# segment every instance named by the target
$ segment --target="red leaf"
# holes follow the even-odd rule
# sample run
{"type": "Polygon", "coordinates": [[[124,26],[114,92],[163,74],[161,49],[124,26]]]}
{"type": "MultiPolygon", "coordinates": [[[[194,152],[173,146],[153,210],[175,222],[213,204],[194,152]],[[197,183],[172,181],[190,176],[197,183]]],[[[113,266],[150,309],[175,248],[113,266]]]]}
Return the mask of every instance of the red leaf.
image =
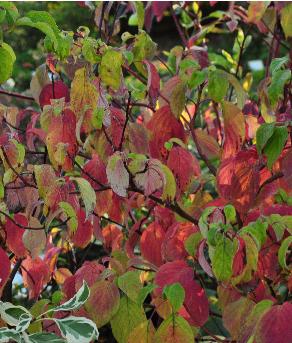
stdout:
{"type": "Polygon", "coordinates": [[[107,183],[106,168],[104,162],[100,159],[98,155],[94,153],[91,160],[90,160],[85,164],[83,168],[84,172],[82,172],[82,177],[86,179],[91,184],[94,189],[99,189],[101,186],[98,184],[100,183],[104,185],[108,184],[107,183]],[[95,179],[99,182],[96,182],[91,179],[95,179]],[[89,174],[92,178],[88,177],[89,174]]]}
{"type": "Polygon", "coordinates": [[[204,325],[208,318],[209,313],[208,304],[208,300],[205,293],[203,288],[193,280],[194,273],[192,268],[187,265],[185,261],[176,261],[172,262],[169,262],[161,266],[156,274],[155,283],[158,287],[154,290],[154,294],[161,297],[163,288],[167,285],[179,282],[185,290],[185,294],[186,294],[184,303],[185,309],[188,313],[182,312],[182,315],[187,319],[191,325],[200,326],[204,325]]]}
{"type": "Polygon", "coordinates": [[[115,148],[119,148],[122,136],[124,124],[125,124],[125,116],[122,112],[122,111],[114,107],[111,107],[110,112],[111,110],[111,123],[110,127],[111,139],[113,144],[115,148]]]}
{"type": "Polygon", "coordinates": [[[258,156],[255,150],[253,149],[246,151],[240,151],[235,157],[224,160],[221,164],[217,174],[217,184],[219,193],[226,201],[230,201],[240,213],[245,213],[253,206],[259,185],[259,163],[258,156]]]}
{"type": "MultiPolygon", "coordinates": [[[[22,237],[25,231],[25,230],[21,228],[15,224],[11,220],[7,218],[7,221],[5,226],[6,236],[6,242],[8,247],[16,256],[17,257],[24,257],[27,253],[27,252],[22,240],[22,237]]],[[[14,217],[14,221],[19,224],[24,226],[28,226],[28,222],[26,217],[22,214],[16,214],[14,217]]]]}
{"type": "Polygon", "coordinates": [[[204,249],[206,245],[206,239],[203,239],[200,243],[198,247],[198,261],[203,270],[211,277],[214,277],[212,270],[212,269],[206,258],[204,253],[204,249]]]}
{"type": "Polygon", "coordinates": [[[171,3],[170,1],[155,1],[151,3],[152,8],[154,16],[155,16],[158,22],[163,18],[163,13],[170,7],[171,3]]]}
{"type": "Polygon", "coordinates": [[[108,250],[115,250],[119,248],[120,246],[121,241],[123,237],[123,235],[120,229],[117,228],[117,226],[110,224],[103,228],[102,233],[105,243],[105,248],[108,250]]]}
{"type": "Polygon", "coordinates": [[[151,131],[152,135],[149,144],[151,156],[154,158],[159,158],[166,159],[167,155],[167,151],[164,146],[165,142],[166,142],[171,138],[175,137],[185,141],[185,134],[184,129],[182,124],[172,113],[169,106],[164,106],[154,113],[154,114],[148,123],[147,128],[151,131]]]}
{"type": "Polygon", "coordinates": [[[22,264],[22,273],[24,285],[28,288],[29,292],[29,298],[36,300],[39,296],[44,286],[46,285],[50,278],[50,274],[49,267],[41,258],[31,259],[31,257],[27,257],[22,264]]]}
{"type": "Polygon", "coordinates": [[[167,231],[161,248],[161,252],[164,260],[171,261],[183,259],[187,257],[188,255],[187,251],[185,250],[184,243],[187,238],[193,233],[198,232],[198,228],[194,225],[190,223],[176,223],[170,227],[167,231]]]}
{"type": "Polygon", "coordinates": [[[42,109],[45,105],[51,105],[51,99],[59,99],[64,97],[66,102],[69,102],[70,99],[69,94],[69,90],[67,86],[61,81],[60,80],[54,82],[54,86],[52,83],[45,85],[41,92],[39,96],[39,102],[42,109]]]}
{"type": "Polygon", "coordinates": [[[233,276],[237,276],[241,274],[244,268],[245,264],[245,253],[246,255],[245,248],[245,242],[243,238],[239,237],[237,237],[238,243],[238,248],[233,259],[233,267],[232,265],[233,272],[233,276]]]}
{"type": "Polygon", "coordinates": [[[90,288],[98,278],[105,268],[104,266],[100,264],[96,261],[85,261],[82,266],[78,269],[74,276],[75,276],[75,291],[78,291],[81,287],[83,283],[84,279],[90,288]]]}
{"type": "Polygon", "coordinates": [[[171,150],[168,156],[167,164],[173,173],[176,179],[177,188],[177,192],[181,191],[182,193],[186,191],[193,178],[200,175],[200,166],[197,160],[194,155],[185,149],[179,146],[174,146],[171,150]]]}
{"type": "Polygon", "coordinates": [[[140,242],[140,246],[142,255],[146,260],[158,266],[162,265],[161,247],[164,239],[165,233],[161,226],[157,223],[153,222],[143,231],[140,242]]]}
{"type": "Polygon", "coordinates": [[[292,327],[291,323],[292,313],[292,303],[286,302],[281,305],[276,305],[266,312],[258,325],[257,331],[255,337],[256,342],[265,343],[277,343],[292,342],[292,327]]]}
{"type": "Polygon", "coordinates": [[[149,101],[151,105],[155,108],[156,102],[158,98],[159,94],[160,86],[160,77],[154,65],[150,62],[146,60],[142,62],[146,65],[148,74],[148,80],[147,85],[149,101]]]}
{"type": "Polygon", "coordinates": [[[71,237],[72,242],[73,242],[76,247],[83,248],[87,246],[90,242],[93,234],[93,228],[92,223],[88,220],[86,220],[86,215],[84,210],[80,209],[77,213],[78,221],[78,226],[76,231],[71,237]]]}
{"type": "Polygon", "coordinates": [[[0,247],[0,259],[1,263],[0,274],[0,297],[1,299],[2,292],[5,285],[9,278],[10,272],[10,261],[5,251],[0,247]]]}
{"type": "Polygon", "coordinates": [[[54,167],[63,166],[61,167],[66,171],[72,170],[73,164],[72,160],[75,156],[77,151],[77,144],[75,132],[76,130],[76,118],[74,113],[69,109],[65,109],[60,116],[53,116],[50,124],[48,129],[48,133],[46,138],[46,142],[50,159],[54,167]]]}
{"type": "Polygon", "coordinates": [[[175,216],[173,212],[165,207],[159,206],[155,206],[154,211],[156,223],[157,221],[165,231],[166,231],[168,227],[170,227],[174,222],[175,224],[175,216]]]}

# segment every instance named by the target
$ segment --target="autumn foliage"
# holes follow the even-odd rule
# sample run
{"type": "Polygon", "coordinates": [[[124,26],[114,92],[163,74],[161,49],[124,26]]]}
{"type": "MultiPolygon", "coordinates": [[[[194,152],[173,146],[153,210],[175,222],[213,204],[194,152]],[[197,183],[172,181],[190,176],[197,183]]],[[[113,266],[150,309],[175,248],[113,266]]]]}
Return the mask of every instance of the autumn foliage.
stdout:
{"type": "Polygon", "coordinates": [[[292,6],[289,2],[228,3],[226,11],[216,10],[217,2],[137,2],[72,3],[72,7],[87,6],[94,14],[98,38],[83,25],[74,32],[63,31],[48,12],[32,11],[20,15],[14,3],[0,2],[0,17],[5,35],[0,47],[0,79],[3,100],[0,107],[0,342],[62,342],[175,343],[208,342],[267,343],[292,343],[292,276],[291,272],[292,216],[292,108],[291,70],[292,6]],[[45,62],[36,69],[32,77],[29,91],[24,94],[9,91],[4,84],[12,75],[15,55],[8,43],[9,31],[18,27],[30,27],[42,32],[45,62]],[[243,61],[255,34],[266,40],[267,56],[262,79],[255,81],[243,61]],[[170,16],[182,42],[167,52],[162,52],[151,37],[151,26],[170,16]],[[218,32],[234,42],[232,50],[221,54],[208,51],[208,43],[218,32]],[[121,31],[123,17],[127,19],[134,33],[121,31]]]}

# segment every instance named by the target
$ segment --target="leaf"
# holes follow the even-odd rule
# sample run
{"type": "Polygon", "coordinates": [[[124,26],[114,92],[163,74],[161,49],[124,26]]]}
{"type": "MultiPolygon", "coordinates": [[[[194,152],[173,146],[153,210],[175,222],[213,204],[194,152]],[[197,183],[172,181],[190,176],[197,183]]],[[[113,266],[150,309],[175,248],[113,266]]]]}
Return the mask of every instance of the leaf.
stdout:
{"type": "Polygon", "coordinates": [[[57,169],[60,167],[67,171],[71,170],[73,167],[73,160],[75,157],[77,150],[77,142],[75,134],[76,128],[76,118],[74,113],[70,109],[66,108],[61,114],[57,116],[53,116],[50,123],[48,128],[48,132],[46,138],[46,143],[50,160],[54,168],[57,169]]]}
{"type": "Polygon", "coordinates": [[[211,258],[212,264],[212,269],[215,276],[218,281],[226,281],[230,279],[232,275],[232,264],[235,251],[234,252],[234,247],[233,242],[229,239],[225,237],[221,237],[221,238],[217,243],[215,249],[214,254],[211,258]]]}
{"type": "Polygon", "coordinates": [[[74,297],[59,306],[52,308],[47,312],[49,312],[54,311],[52,312],[63,311],[70,311],[79,309],[82,305],[86,302],[90,295],[90,291],[86,281],[83,281],[83,284],[74,296],[74,297]]]}
{"type": "Polygon", "coordinates": [[[272,137],[268,140],[264,148],[263,152],[264,154],[267,158],[267,165],[269,169],[271,169],[273,165],[277,160],[281,153],[284,147],[288,137],[288,132],[287,127],[283,126],[278,126],[274,128],[274,131],[272,137]]]}
{"type": "Polygon", "coordinates": [[[114,90],[118,90],[120,86],[121,81],[122,69],[123,58],[122,53],[113,49],[109,49],[103,54],[102,59],[100,65],[99,71],[100,77],[103,83],[108,86],[113,88],[114,90]]]}
{"type": "Polygon", "coordinates": [[[156,285],[149,283],[148,285],[140,289],[139,293],[137,297],[136,304],[137,302],[138,306],[142,306],[144,302],[147,297],[156,287],[156,285]]]}
{"type": "Polygon", "coordinates": [[[60,207],[66,215],[67,217],[67,224],[70,231],[70,233],[75,233],[77,229],[78,225],[78,221],[76,212],[72,205],[70,203],[61,201],[59,204],[60,207]]]}
{"type": "Polygon", "coordinates": [[[235,153],[239,151],[241,147],[241,145],[245,138],[245,123],[243,114],[238,107],[229,102],[223,102],[222,106],[223,112],[224,123],[225,137],[223,148],[224,148],[223,155],[223,160],[229,157],[233,157],[235,153]]]}
{"type": "Polygon", "coordinates": [[[12,48],[7,44],[3,42],[2,41],[0,48],[0,84],[4,83],[11,75],[13,70],[13,66],[16,59],[15,53],[14,52],[12,48]]]}
{"type": "Polygon", "coordinates": [[[14,329],[10,329],[5,327],[1,327],[0,330],[0,342],[10,342],[11,340],[16,342],[21,343],[23,342],[21,335],[14,329]]]}
{"type": "Polygon", "coordinates": [[[163,164],[161,164],[161,169],[165,177],[164,179],[163,192],[161,198],[164,201],[173,201],[175,197],[176,193],[176,182],[173,174],[169,167],[163,164]]]}
{"type": "Polygon", "coordinates": [[[257,24],[260,21],[264,14],[266,10],[269,5],[270,1],[262,1],[258,2],[252,2],[249,4],[247,16],[247,21],[251,23],[257,24]]]}
{"type": "MultiPolygon", "coordinates": [[[[283,93],[285,84],[291,79],[291,71],[287,69],[283,70],[279,69],[281,70],[276,71],[272,76],[272,80],[270,85],[267,90],[268,92],[268,96],[271,104],[273,108],[277,105],[278,100],[283,97],[283,93]]],[[[292,10],[292,5],[291,8],[292,10]]]]}
{"type": "Polygon", "coordinates": [[[270,308],[264,315],[258,325],[255,337],[256,342],[265,343],[270,343],[271,341],[274,343],[283,343],[283,337],[286,342],[292,341],[292,332],[290,324],[290,319],[292,315],[292,304],[288,302],[285,302],[281,305],[275,305],[270,308]]]}
{"type": "MultiPolygon", "coordinates": [[[[38,256],[44,249],[46,245],[47,239],[46,235],[44,230],[25,230],[25,231],[22,237],[23,243],[25,247],[30,253],[32,257],[33,258],[38,257],[38,256]]],[[[31,217],[29,222],[29,226],[33,228],[34,227],[41,227],[40,223],[39,222],[35,217],[31,217]]]]}
{"type": "Polygon", "coordinates": [[[115,152],[114,154],[109,157],[106,169],[106,174],[109,182],[113,191],[117,194],[122,197],[126,197],[127,195],[127,190],[129,186],[129,175],[124,165],[124,161],[123,156],[120,152],[115,152]]]}
{"type": "Polygon", "coordinates": [[[201,172],[199,163],[193,154],[187,150],[179,146],[174,146],[171,150],[168,156],[167,165],[171,170],[175,178],[177,187],[178,187],[177,193],[180,194],[186,191],[191,182],[195,177],[199,176],[201,172]]]}
{"type": "MultiPolygon", "coordinates": [[[[8,302],[1,302],[0,300],[0,315],[3,321],[7,323],[8,325],[17,327],[25,316],[25,319],[30,318],[29,322],[32,318],[32,317],[29,311],[25,308],[21,306],[16,306],[8,302]]],[[[27,328],[29,324],[25,327],[27,328]]]]}
{"type": "Polygon", "coordinates": [[[69,94],[69,89],[62,81],[58,80],[53,82],[55,83],[54,84],[50,83],[44,85],[44,86],[41,90],[39,96],[37,100],[42,108],[46,105],[51,105],[53,99],[58,99],[65,98],[65,102],[69,102],[70,99],[69,94]]]}
{"type": "Polygon", "coordinates": [[[127,343],[138,343],[136,342],[143,343],[152,343],[154,342],[154,338],[155,330],[153,324],[151,320],[149,320],[143,322],[134,328],[130,334],[129,335],[127,343]]]}
{"type": "Polygon", "coordinates": [[[144,19],[145,15],[144,6],[142,1],[135,1],[134,4],[135,9],[137,17],[138,27],[139,30],[143,29],[144,23],[144,19]]]}
{"type": "Polygon", "coordinates": [[[72,242],[73,242],[75,247],[84,248],[90,243],[93,233],[93,228],[92,221],[87,218],[85,213],[83,209],[79,209],[77,213],[78,224],[76,232],[69,232],[70,237],[72,242]]]}
{"type": "Polygon", "coordinates": [[[256,144],[258,153],[261,154],[263,149],[268,141],[272,136],[274,132],[275,123],[264,123],[257,129],[256,134],[256,144]]]}
{"type": "Polygon", "coordinates": [[[154,57],[157,47],[157,45],[153,42],[151,38],[145,31],[141,30],[140,30],[138,35],[135,36],[135,38],[134,45],[132,50],[134,57],[134,63],[139,72],[146,76],[145,70],[142,61],[146,59],[150,60],[154,57]]]}
{"type": "Polygon", "coordinates": [[[173,114],[178,118],[180,117],[184,109],[185,105],[185,101],[186,95],[185,97],[186,89],[184,82],[181,80],[179,80],[179,81],[172,90],[170,100],[170,107],[173,114]]]}
{"type": "Polygon", "coordinates": [[[171,303],[173,310],[173,312],[177,312],[182,307],[185,297],[185,292],[183,287],[178,283],[173,283],[175,284],[168,285],[164,287],[163,293],[169,301],[171,303]]]}
{"type": "Polygon", "coordinates": [[[194,335],[190,326],[186,320],[179,316],[173,316],[175,317],[170,316],[170,317],[162,322],[157,331],[154,337],[154,342],[157,343],[194,343],[194,335]]]}
{"type": "Polygon", "coordinates": [[[160,86],[160,77],[158,72],[154,64],[146,60],[143,61],[143,62],[147,69],[148,77],[147,84],[148,96],[150,104],[155,108],[156,104],[159,94],[160,86]]]}
{"type": "Polygon", "coordinates": [[[0,297],[1,299],[2,292],[5,285],[9,279],[10,271],[10,261],[5,251],[0,247],[0,259],[1,263],[0,274],[0,297]]]}
{"type": "Polygon", "coordinates": [[[80,192],[85,208],[86,215],[86,219],[87,219],[89,215],[93,213],[96,203],[96,195],[90,183],[85,179],[81,177],[71,177],[71,180],[75,181],[78,185],[80,192]]]}
{"type": "Polygon", "coordinates": [[[286,38],[288,38],[292,36],[291,18],[292,12],[292,4],[287,3],[280,13],[281,15],[281,24],[286,38]]]}
{"type": "Polygon", "coordinates": [[[28,336],[29,342],[32,343],[46,343],[44,342],[53,343],[65,343],[66,341],[53,333],[42,332],[40,333],[35,333],[28,336]]]}
{"type": "Polygon", "coordinates": [[[278,259],[279,263],[283,269],[285,269],[289,270],[289,268],[287,265],[286,260],[286,256],[291,248],[292,240],[292,236],[289,236],[282,242],[278,252],[278,259]]]}
{"type": "Polygon", "coordinates": [[[133,330],[139,325],[147,320],[144,312],[142,308],[128,298],[126,297],[122,297],[120,302],[120,306],[118,312],[114,316],[111,321],[111,326],[113,334],[118,343],[128,343],[128,339],[133,330]]]}
{"type": "Polygon", "coordinates": [[[71,316],[61,319],[53,319],[57,325],[60,330],[61,334],[66,340],[67,342],[74,343],[89,343],[93,340],[98,339],[99,333],[95,325],[92,321],[88,319],[83,317],[78,317],[71,316]]]}
{"type": "Polygon", "coordinates": [[[1,1],[0,3],[0,7],[6,10],[6,18],[9,25],[13,25],[19,16],[19,13],[17,8],[13,2],[7,1],[1,1]]]}
{"type": "MultiPolygon", "coordinates": [[[[11,220],[7,218],[6,225],[5,223],[6,238],[6,242],[9,249],[18,257],[24,257],[27,253],[27,252],[22,239],[24,234],[25,230],[18,226],[11,220]]],[[[28,226],[28,221],[26,217],[22,214],[18,213],[14,215],[14,221],[19,224],[24,226],[28,226]]]]}
{"type": "Polygon", "coordinates": [[[71,82],[70,100],[71,98],[70,105],[78,120],[82,117],[87,109],[91,109],[93,110],[97,107],[98,95],[97,91],[94,85],[90,81],[87,76],[85,67],[80,69],[76,70],[72,84],[71,82]]]}
{"type": "Polygon", "coordinates": [[[274,58],[271,63],[270,66],[270,71],[273,76],[278,70],[279,70],[286,64],[289,62],[289,55],[278,58],[274,58]]]}
{"type": "Polygon", "coordinates": [[[120,296],[119,291],[116,285],[110,281],[104,280],[97,280],[90,288],[90,296],[88,300],[85,305],[85,309],[89,314],[91,319],[96,323],[97,327],[100,327],[108,323],[111,319],[117,312],[119,308],[120,302],[120,296]]]}
{"type": "Polygon", "coordinates": [[[163,229],[157,222],[153,222],[143,231],[140,242],[140,247],[142,256],[148,261],[158,266],[163,264],[161,253],[161,246],[164,240],[165,234],[163,229]]]}
{"type": "Polygon", "coordinates": [[[219,70],[215,69],[209,73],[208,84],[208,94],[211,98],[213,100],[217,102],[221,102],[225,96],[227,92],[228,88],[228,81],[226,78],[222,78],[222,74],[219,70]]]}
{"type": "Polygon", "coordinates": [[[118,277],[117,284],[118,282],[118,286],[132,301],[137,302],[138,297],[139,293],[142,288],[142,284],[140,278],[140,273],[137,271],[129,271],[124,274],[118,277]]]}
{"type": "Polygon", "coordinates": [[[152,135],[149,144],[151,157],[161,159],[166,158],[167,154],[167,151],[164,146],[165,142],[169,141],[171,138],[175,137],[181,139],[184,143],[185,139],[185,135],[184,130],[182,123],[173,115],[169,106],[163,106],[156,111],[147,124],[147,127],[150,131],[152,135]]]}

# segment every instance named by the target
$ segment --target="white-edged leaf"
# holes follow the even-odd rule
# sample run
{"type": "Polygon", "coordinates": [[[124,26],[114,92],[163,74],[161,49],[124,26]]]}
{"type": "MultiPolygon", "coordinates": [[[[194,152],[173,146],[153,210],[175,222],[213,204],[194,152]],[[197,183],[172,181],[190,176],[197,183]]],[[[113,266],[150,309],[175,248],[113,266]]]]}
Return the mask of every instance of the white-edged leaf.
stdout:
{"type": "Polygon", "coordinates": [[[47,343],[45,342],[52,343],[65,343],[66,341],[66,340],[60,337],[59,337],[53,333],[42,332],[40,333],[35,333],[28,336],[29,340],[30,343],[47,343]]]}
{"type": "Polygon", "coordinates": [[[98,339],[99,333],[95,323],[89,319],[82,317],[78,317],[71,316],[61,319],[54,319],[55,322],[60,330],[62,335],[66,340],[67,342],[74,343],[90,343],[90,342],[98,339]]]}
{"type": "Polygon", "coordinates": [[[21,316],[26,315],[32,317],[29,311],[25,308],[21,306],[16,306],[8,302],[0,302],[0,315],[3,321],[12,326],[17,326],[20,322],[23,317],[21,316]]]}
{"type": "Polygon", "coordinates": [[[10,329],[6,327],[2,327],[1,329],[0,327],[0,342],[3,343],[7,343],[13,341],[20,343],[23,342],[21,337],[19,333],[14,329],[10,329]]]}
{"type": "Polygon", "coordinates": [[[79,309],[87,300],[88,299],[90,294],[90,290],[86,282],[84,280],[82,286],[74,296],[74,297],[70,299],[66,302],[57,307],[51,309],[47,312],[55,311],[53,312],[60,311],[70,311],[79,309]]]}

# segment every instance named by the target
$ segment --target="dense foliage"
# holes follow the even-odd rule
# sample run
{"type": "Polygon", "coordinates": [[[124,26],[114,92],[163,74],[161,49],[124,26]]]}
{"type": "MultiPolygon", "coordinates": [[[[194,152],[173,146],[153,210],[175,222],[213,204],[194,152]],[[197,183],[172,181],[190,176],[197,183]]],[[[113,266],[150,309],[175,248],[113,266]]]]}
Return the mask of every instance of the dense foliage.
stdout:
{"type": "Polygon", "coordinates": [[[82,2],[72,5],[92,12],[95,24],[93,35],[86,22],[75,31],[63,31],[49,12],[34,9],[21,15],[13,2],[0,2],[1,41],[0,50],[0,81],[2,85],[0,111],[0,342],[62,342],[175,343],[207,342],[292,343],[292,274],[291,270],[292,220],[292,102],[291,73],[292,3],[285,2],[228,3],[225,11],[216,8],[216,2],[205,3],[189,2],[138,2],[82,2]],[[44,63],[37,67],[25,94],[11,90],[11,79],[17,58],[8,40],[21,28],[43,33],[44,63]],[[171,18],[182,43],[162,53],[149,34],[152,25],[158,25],[166,16],[171,18]],[[256,40],[264,43],[267,58],[264,66],[261,60],[246,62],[244,58],[256,40]],[[209,43],[221,36],[232,48],[215,52],[208,49],[209,43]],[[126,19],[131,32],[121,30],[126,19]]]}

